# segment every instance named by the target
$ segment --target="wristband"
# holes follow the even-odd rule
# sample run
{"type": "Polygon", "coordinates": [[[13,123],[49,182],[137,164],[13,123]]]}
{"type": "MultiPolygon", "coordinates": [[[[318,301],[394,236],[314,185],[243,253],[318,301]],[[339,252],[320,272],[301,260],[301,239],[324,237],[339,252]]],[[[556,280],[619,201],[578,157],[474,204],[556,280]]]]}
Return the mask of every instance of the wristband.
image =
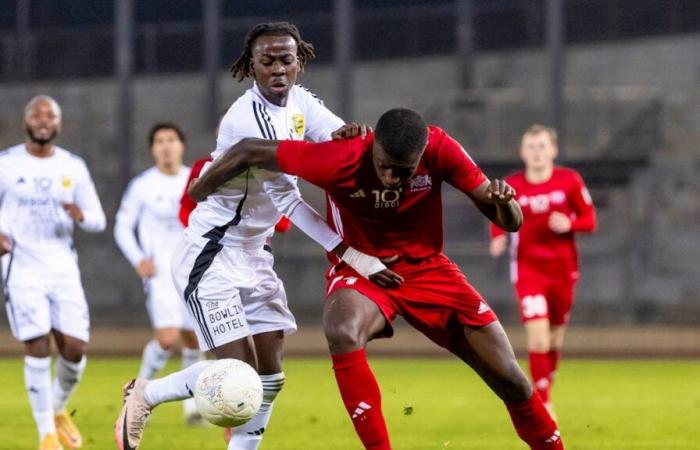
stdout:
{"type": "Polygon", "coordinates": [[[349,246],[340,258],[362,276],[368,278],[373,275],[386,269],[386,266],[377,258],[363,253],[349,246]]]}

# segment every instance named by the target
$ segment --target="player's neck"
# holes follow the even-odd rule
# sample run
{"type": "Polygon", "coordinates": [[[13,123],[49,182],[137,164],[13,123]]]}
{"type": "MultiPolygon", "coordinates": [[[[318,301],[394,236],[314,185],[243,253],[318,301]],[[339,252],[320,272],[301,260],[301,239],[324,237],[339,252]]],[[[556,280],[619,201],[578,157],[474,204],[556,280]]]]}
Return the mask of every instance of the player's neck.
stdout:
{"type": "Polygon", "coordinates": [[[554,165],[549,166],[535,169],[536,168],[526,168],[525,175],[526,180],[530,183],[535,184],[539,184],[544,183],[550,180],[553,174],[554,165]]]}
{"type": "Polygon", "coordinates": [[[156,165],[157,169],[163,174],[172,176],[173,175],[177,175],[180,169],[180,165],[176,165],[175,164],[171,165],[156,165]]]}
{"type": "Polygon", "coordinates": [[[25,144],[28,153],[33,156],[39,158],[46,158],[51,157],[55,153],[55,149],[53,143],[49,142],[45,144],[41,144],[28,139],[25,144]]]}

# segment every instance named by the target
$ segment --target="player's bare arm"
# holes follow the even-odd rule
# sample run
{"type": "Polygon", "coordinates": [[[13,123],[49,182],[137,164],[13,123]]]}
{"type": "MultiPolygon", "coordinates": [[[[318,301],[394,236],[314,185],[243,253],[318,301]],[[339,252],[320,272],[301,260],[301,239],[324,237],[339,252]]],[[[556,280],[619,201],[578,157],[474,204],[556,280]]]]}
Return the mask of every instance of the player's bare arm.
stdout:
{"type": "MultiPolygon", "coordinates": [[[[227,152],[214,162],[210,168],[195,182],[189,188],[190,195],[195,201],[200,202],[229,180],[241,174],[251,166],[255,166],[274,171],[279,171],[279,166],[277,165],[276,152],[278,146],[281,141],[246,138],[233,145],[227,152]]],[[[351,122],[344,125],[335,131],[331,135],[334,140],[347,139],[358,136],[365,138],[372,128],[362,123],[351,122]]]]}
{"type": "Polygon", "coordinates": [[[201,202],[225,183],[241,174],[251,166],[255,166],[274,171],[279,171],[276,156],[277,147],[281,141],[268,140],[253,138],[246,138],[238,142],[212,164],[189,189],[190,196],[197,202],[201,202]]]}
{"type": "Polygon", "coordinates": [[[514,198],[516,194],[516,190],[503,180],[497,179],[485,181],[468,194],[473,202],[486,217],[505,231],[512,232],[518,231],[523,221],[522,211],[514,198]]]}

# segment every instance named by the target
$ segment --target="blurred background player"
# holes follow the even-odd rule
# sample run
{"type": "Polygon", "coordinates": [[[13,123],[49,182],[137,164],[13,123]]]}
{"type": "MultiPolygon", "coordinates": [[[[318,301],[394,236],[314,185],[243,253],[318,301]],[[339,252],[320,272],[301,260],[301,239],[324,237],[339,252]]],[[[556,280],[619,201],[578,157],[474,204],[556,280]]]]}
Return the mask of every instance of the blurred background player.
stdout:
{"type": "MultiPolygon", "coordinates": [[[[186,368],[202,359],[191,319],[173,284],[170,266],[173,250],[184,229],[178,218],[178,209],[181,192],[186,186],[189,170],[182,162],[185,149],[185,135],[177,125],[168,122],[154,125],[149,134],[149,146],[155,165],[138,175],[130,182],[122,199],[116,218],[114,237],[123,254],[133,266],[144,286],[147,309],[155,337],[145,346],[138,377],[150,380],[164,367],[178,341],[182,342],[182,368],[186,368]]],[[[197,424],[201,419],[192,398],[182,403],[188,423],[197,424]]]]}
{"type": "Polygon", "coordinates": [[[518,435],[534,450],[564,450],[558,428],[516,361],[511,345],[496,315],[455,264],[443,254],[443,238],[441,184],[447,182],[466,194],[483,215],[504,229],[517,232],[522,223],[522,214],[514,196],[514,189],[500,179],[489,181],[463,148],[440,128],[427,125],[420,115],[408,109],[393,109],[380,116],[375,132],[366,138],[318,143],[248,139],[237,144],[192,187],[193,198],[200,199],[215,191],[221,181],[238,175],[250,167],[262,167],[296,175],[327,191],[329,205],[329,222],[343,232],[344,242],[383,259],[404,281],[394,289],[382,289],[362,277],[345,263],[339,262],[328,271],[327,297],[323,307],[323,325],[333,362],[333,368],[344,405],[365,448],[369,450],[392,450],[382,410],[381,391],[366,358],[365,347],[370,340],[393,335],[392,323],[398,314],[420,332],[470,365],[493,391],[504,401],[518,435]]]}
{"type": "MultiPolygon", "coordinates": [[[[273,403],[285,382],[282,366],[283,341],[285,335],[296,331],[296,321],[289,308],[283,285],[273,268],[274,260],[270,243],[275,225],[283,214],[328,251],[334,251],[353,264],[362,275],[392,282],[392,275],[379,260],[342,245],[342,238],[330,228],[324,219],[302,200],[294,178],[283,174],[252,168],[235,179],[228,180],[221,190],[197,205],[173,258],[173,276],[175,284],[196,322],[196,329],[201,349],[213,351],[217,358],[233,358],[245,361],[257,369],[263,382],[264,392],[263,403],[258,413],[250,422],[234,429],[228,448],[239,450],[258,449],[271,416],[273,403]]],[[[229,109],[220,124],[213,164],[235,144],[245,138],[310,140],[319,141],[367,132],[365,128],[356,124],[345,124],[308,91],[295,83],[298,74],[315,56],[312,45],[302,40],[297,27],[284,21],[258,24],[247,34],[242,55],[232,66],[233,76],[240,82],[251,76],[255,83],[229,109]]],[[[202,362],[163,378],[150,381],[135,379],[125,387],[125,403],[115,426],[115,435],[119,450],[138,448],[145,424],[152,409],[160,403],[190,398],[198,375],[209,363],[202,362]]]]}
{"type": "MultiPolygon", "coordinates": [[[[596,226],[595,210],[589,193],[581,177],[575,170],[556,166],[554,162],[558,152],[556,130],[540,125],[532,125],[524,134],[521,141],[520,156],[526,168],[506,178],[507,182],[517,190],[516,198],[523,212],[524,224],[518,232],[510,234],[511,278],[518,298],[521,321],[525,324],[530,370],[533,384],[552,414],[551,390],[573,302],[575,284],[579,277],[577,248],[574,235],[579,232],[593,232],[596,226]]],[[[507,233],[491,223],[490,255],[500,257],[506,250],[508,243],[507,233]]]]}
{"type": "Polygon", "coordinates": [[[53,98],[41,95],[30,100],[24,111],[25,143],[4,150],[0,157],[0,244],[7,313],[13,335],[25,346],[24,377],[31,407],[38,430],[41,450],[63,449],[62,444],[71,449],[82,448],[83,438],[65,408],[68,399],[80,380],[86,365],[85,348],[89,338],[89,312],[82,285],[72,236],[75,225],[85,231],[94,233],[104,231],[106,224],[105,215],[85,162],[79,157],[53,144],[62,127],[62,110],[53,98]],[[59,352],[53,384],[51,380],[50,338],[52,334],[59,352]]]}

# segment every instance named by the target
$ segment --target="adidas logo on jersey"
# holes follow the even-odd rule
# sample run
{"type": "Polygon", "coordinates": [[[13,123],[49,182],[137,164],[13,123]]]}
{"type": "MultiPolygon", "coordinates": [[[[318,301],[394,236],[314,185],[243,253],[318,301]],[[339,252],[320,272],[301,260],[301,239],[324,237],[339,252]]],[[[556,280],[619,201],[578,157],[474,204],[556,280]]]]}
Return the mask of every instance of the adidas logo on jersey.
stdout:
{"type": "Polygon", "coordinates": [[[365,198],[366,196],[366,195],[363,189],[361,189],[357,191],[350,195],[350,198],[365,198]]]}
{"type": "Polygon", "coordinates": [[[552,436],[544,442],[548,444],[559,442],[560,440],[560,434],[559,430],[556,430],[552,436]]]}
{"type": "Polygon", "coordinates": [[[477,314],[482,314],[490,310],[489,306],[485,303],[486,302],[481,301],[477,314]]]}
{"type": "Polygon", "coordinates": [[[372,408],[371,407],[370,405],[364,402],[360,402],[358,406],[355,410],[352,417],[353,420],[359,417],[372,408]]]}

